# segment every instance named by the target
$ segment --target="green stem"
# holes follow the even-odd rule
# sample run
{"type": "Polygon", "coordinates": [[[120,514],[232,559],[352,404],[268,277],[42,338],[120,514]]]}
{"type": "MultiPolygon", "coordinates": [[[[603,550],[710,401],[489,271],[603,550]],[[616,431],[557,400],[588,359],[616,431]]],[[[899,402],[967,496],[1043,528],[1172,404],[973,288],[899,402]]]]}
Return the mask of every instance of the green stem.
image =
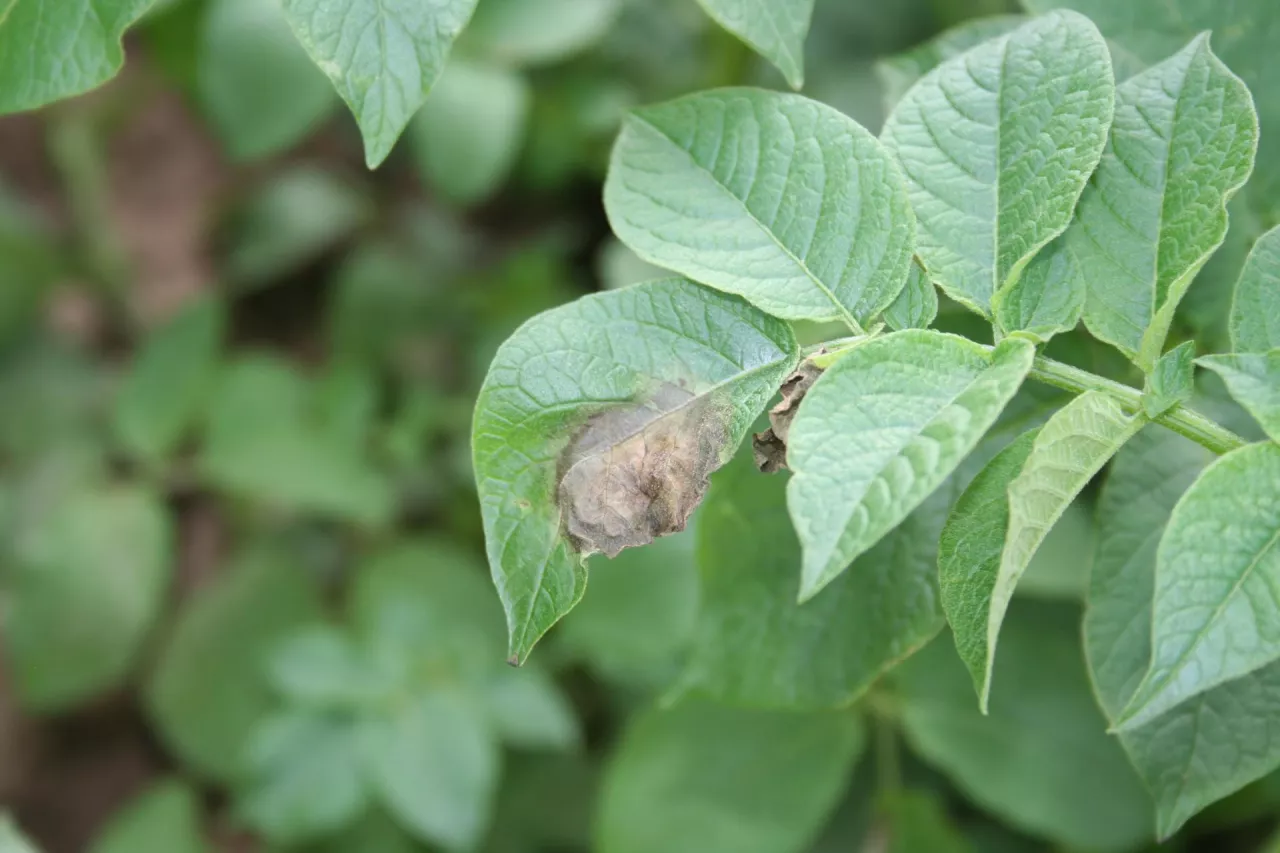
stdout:
{"type": "Polygon", "coordinates": [[[875,764],[878,790],[882,796],[896,793],[902,789],[901,771],[898,751],[897,734],[894,721],[882,713],[872,713],[871,718],[875,748],[875,764]]]}
{"type": "MultiPolygon", "coordinates": [[[[1034,380],[1077,394],[1089,391],[1099,391],[1110,395],[1127,408],[1135,412],[1142,411],[1142,391],[1043,356],[1036,356],[1030,375],[1034,380]]],[[[1180,404],[1152,420],[1220,455],[1245,446],[1247,441],[1203,415],[1180,404]]]]}

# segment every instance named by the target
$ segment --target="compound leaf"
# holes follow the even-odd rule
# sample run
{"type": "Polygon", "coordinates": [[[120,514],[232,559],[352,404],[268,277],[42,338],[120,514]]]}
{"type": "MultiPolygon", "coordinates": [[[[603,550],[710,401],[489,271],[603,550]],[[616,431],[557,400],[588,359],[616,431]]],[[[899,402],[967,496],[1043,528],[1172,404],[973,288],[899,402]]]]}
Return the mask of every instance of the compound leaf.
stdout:
{"type": "Polygon", "coordinates": [[[739,300],[675,278],[589,296],[529,320],[497,352],[479,397],[473,428],[474,465],[482,507],[490,567],[507,614],[511,657],[522,661],[539,637],[581,599],[586,578],[582,560],[592,552],[613,554],[680,529],[703,496],[709,474],[730,458],[751,424],[798,360],[798,349],[790,327],[739,300]]]}
{"type": "Polygon", "coordinates": [[[803,600],[814,595],[899,523],[950,475],[993,423],[1021,385],[1035,354],[1031,342],[1011,337],[992,350],[961,338],[927,330],[909,330],[880,337],[848,351],[814,383],[790,428],[787,462],[795,473],[788,486],[788,507],[804,551],[800,591],[803,600]]]}
{"type": "Polygon", "coordinates": [[[919,220],[917,254],[934,279],[950,296],[987,316],[996,293],[1015,284],[1031,257],[1067,227],[1076,203],[1103,150],[1112,115],[1115,90],[1107,44],[1091,21],[1075,13],[1061,12],[1034,19],[1005,36],[984,43],[938,66],[908,91],[886,122],[882,138],[904,166],[912,205],[919,220]]]}
{"type": "Polygon", "coordinates": [[[637,110],[628,117],[614,149],[605,189],[605,207],[615,234],[645,260],[679,272],[695,280],[743,296],[769,314],[788,319],[843,320],[856,331],[892,304],[908,277],[915,227],[901,172],[879,141],[861,126],[834,109],[797,95],[736,87],[705,92],[637,110]]]}

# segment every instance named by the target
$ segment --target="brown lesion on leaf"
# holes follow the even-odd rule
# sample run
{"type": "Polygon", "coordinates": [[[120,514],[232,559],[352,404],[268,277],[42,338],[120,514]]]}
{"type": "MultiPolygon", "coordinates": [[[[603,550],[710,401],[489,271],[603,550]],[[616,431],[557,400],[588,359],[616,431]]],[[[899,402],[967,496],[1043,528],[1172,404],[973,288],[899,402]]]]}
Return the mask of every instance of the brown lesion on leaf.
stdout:
{"type": "Polygon", "coordinates": [[[763,473],[774,473],[786,467],[786,453],[790,427],[798,408],[808,391],[824,370],[807,360],[802,362],[797,371],[787,378],[781,387],[782,400],[769,411],[771,428],[753,436],[753,452],[756,465],[763,473]]]}
{"type": "Polygon", "coordinates": [[[676,385],[663,383],[655,392],[636,402],[612,407],[592,416],[580,429],[561,457],[558,499],[567,535],[581,553],[600,552],[612,557],[625,548],[645,545],[658,537],[683,530],[690,515],[706,495],[710,474],[720,467],[729,435],[730,408],[709,396],[699,397],[676,385]]]}

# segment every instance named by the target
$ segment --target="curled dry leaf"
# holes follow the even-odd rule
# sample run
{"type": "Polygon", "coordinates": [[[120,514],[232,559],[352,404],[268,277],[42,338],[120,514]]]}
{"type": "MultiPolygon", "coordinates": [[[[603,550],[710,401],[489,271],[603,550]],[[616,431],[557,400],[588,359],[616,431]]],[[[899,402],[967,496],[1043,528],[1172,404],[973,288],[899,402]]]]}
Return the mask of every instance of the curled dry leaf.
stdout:
{"type": "Polygon", "coordinates": [[[729,437],[730,409],[707,396],[696,396],[676,385],[664,384],[646,400],[606,410],[590,418],[563,454],[558,493],[564,523],[575,549],[583,553],[601,552],[613,558],[624,548],[644,545],[663,535],[683,530],[689,517],[707,493],[709,475],[720,466],[729,437]]]}
{"type": "Polygon", "coordinates": [[[756,465],[763,473],[775,473],[786,466],[786,447],[791,423],[802,400],[823,370],[811,361],[803,361],[798,370],[789,376],[780,389],[782,400],[769,411],[771,428],[753,435],[753,448],[756,465]]]}

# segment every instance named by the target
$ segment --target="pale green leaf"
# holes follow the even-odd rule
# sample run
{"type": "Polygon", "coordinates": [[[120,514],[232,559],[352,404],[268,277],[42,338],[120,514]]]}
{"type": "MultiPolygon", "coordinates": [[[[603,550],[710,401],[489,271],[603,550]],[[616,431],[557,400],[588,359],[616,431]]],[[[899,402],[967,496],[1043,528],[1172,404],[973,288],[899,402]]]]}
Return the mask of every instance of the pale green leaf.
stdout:
{"type": "Polygon", "coordinates": [[[13,688],[21,703],[32,710],[57,711],[92,698],[120,684],[130,674],[161,609],[172,576],[172,528],[166,509],[157,496],[141,488],[123,486],[90,488],[67,496],[36,521],[34,529],[22,531],[7,580],[6,618],[3,623],[4,655],[13,688]]]}
{"type": "Polygon", "coordinates": [[[470,18],[477,0],[435,0],[429,4],[418,0],[282,0],[283,8],[300,42],[312,59],[329,78],[350,109],[363,133],[367,166],[374,169],[383,162],[414,113],[421,107],[445,64],[453,42],[470,18]]]}
{"type": "Polygon", "coordinates": [[[315,66],[295,38],[277,0],[212,0],[203,11],[197,67],[197,90],[203,108],[231,157],[248,160],[266,156],[291,147],[303,139],[331,114],[338,101],[331,84],[315,66]]]}
{"type": "Polygon", "coordinates": [[[322,710],[347,711],[390,699],[399,685],[392,683],[361,654],[347,634],[329,625],[318,624],[305,627],[290,634],[272,650],[265,662],[267,677],[274,690],[289,702],[322,710]]]}
{"type": "Polygon", "coordinates": [[[1049,600],[1067,600],[1081,602],[1085,599],[1090,571],[1090,561],[1086,555],[1091,554],[1096,535],[1092,504],[1082,499],[1076,499],[1067,509],[1045,538],[1033,557],[1017,587],[1015,594],[1049,600]]]}
{"type": "Polygon", "coordinates": [[[580,745],[582,735],[573,707],[551,678],[542,671],[531,667],[516,668],[502,667],[485,686],[484,699],[489,716],[499,737],[511,747],[530,750],[567,750],[580,745]]]}
{"type": "Polygon", "coordinates": [[[482,0],[459,42],[459,50],[465,45],[472,53],[494,61],[515,65],[543,64],[563,60],[594,44],[605,34],[619,12],[620,0],[482,0]]]}
{"type": "Polygon", "coordinates": [[[735,35],[778,68],[793,88],[799,90],[804,84],[804,45],[813,12],[814,0],[697,0],[709,16],[727,30],[735,35]]]}
{"type": "Polygon", "coordinates": [[[878,676],[930,640],[943,625],[936,589],[936,547],[938,532],[955,489],[947,484],[809,603],[796,604],[802,550],[786,513],[786,485],[783,475],[766,476],[755,469],[749,452],[742,452],[718,475],[699,517],[699,566],[702,577],[702,600],[693,650],[678,689],[733,704],[779,708],[814,710],[849,706],[878,676]]]}
{"type": "Polygon", "coordinates": [[[804,551],[800,590],[802,598],[811,597],[890,531],[937,488],[975,446],[1019,388],[1031,365],[1035,349],[1026,339],[1008,339],[993,351],[964,339],[926,330],[909,330],[877,338],[844,354],[811,388],[789,430],[788,463],[795,475],[788,485],[788,507],[804,551]]]}
{"type": "Polygon", "coordinates": [[[720,289],[739,294],[770,314],[788,319],[843,320],[854,330],[867,324],[892,303],[908,277],[915,225],[901,174],[892,157],[870,133],[838,111],[800,96],[752,89],[724,89],[698,93],[631,113],[614,148],[605,190],[605,207],[615,234],[645,260],[720,289]]]}
{"type": "Polygon", "coordinates": [[[201,825],[201,805],[196,791],[189,785],[175,778],[157,783],[130,801],[114,815],[89,849],[89,853],[208,853],[201,825]]]}
{"type": "Polygon", "coordinates": [[[1280,347],[1265,353],[1246,353],[1206,356],[1196,362],[1221,376],[1231,396],[1253,416],[1272,440],[1280,442],[1280,347]]]}
{"type": "Polygon", "coordinates": [[[430,186],[451,200],[466,204],[482,201],[498,189],[509,174],[522,145],[530,97],[529,87],[523,77],[502,67],[455,60],[443,72],[425,104],[410,124],[408,142],[420,171],[430,186]]]}
{"type": "Polygon", "coordinates": [[[836,805],[864,741],[858,719],[846,712],[789,713],[731,708],[694,702],[641,715],[628,730],[608,769],[596,824],[596,852],[609,853],[796,853],[813,840],[836,805]]]}
{"type": "Polygon", "coordinates": [[[144,692],[149,717],[165,746],[189,768],[208,778],[223,782],[238,778],[245,746],[254,728],[275,703],[263,669],[263,660],[278,640],[300,625],[320,619],[319,593],[297,564],[266,548],[249,552],[238,558],[176,614],[177,620],[159,648],[163,650],[144,692]]]}
{"type": "Polygon", "coordinates": [[[0,114],[31,110],[93,89],[116,75],[124,60],[121,42],[124,31],[141,17],[154,0],[9,0],[0,4],[0,114]]]}
{"type": "Polygon", "coordinates": [[[158,462],[177,448],[200,414],[211,391],[226,322],[225,306],[217,299],[200,299],[148,336],[135,356],[115,398],[114,427],[119,440],[132,452],[150,462],[158,462]]]}
{"type": "Polygon", "coordinates": [[[1239,352],[1265,352],[1280,346],[1280,227],[1276,227],[1261,236],[1248,255],[1235,288],[1230,318],[1230,332],[1233,349],[1239,352]]]}
{"type": "Polygon", "coordinates": [[[1149,371],[1162,350],[1175,310],[1197,272],[1223,240],[1227,229],[1226,203],[1249,176],[1258,141],[1257,120],[1248,89],[1210,50],[1208,36],[1200,36],[1171,58],[1125,81],[1117,90],[1117,104],[1111,139],[1065,239],[1088,291],[1083,321],[1095,336],[1116,346],[1145,371],[1149,371]]]}
{"type": "Polygon", "coordinates": [[[1203,472],[1175,507],[1158,548],[1154,591],[1151,666],[1116,722],[1117,729],[1132,730],[1204,691],[1268,665],[1280,658],[1280,610],[1272,591],[1280,572],[1280,446],[1269,443],[1250,445],[1223,456],[1203,472]]]}
{"type": "Polygon", "coordinates": [[[937,316],[939,304],[937,291],[933,283],[918,263],[912,263],[906,284],[893,303],[885,310],[884,320],[891,329],[900,330],[911,328],[928,328],[937,316]]]}
{"type": "Polygon", "coordinates": [[[890,113],[907,92],[919,79],[942,63],[971,49],[984,42],[1007,34],[1025,23],[1026,17],[1018,15],[994,15],[968,20],[905,52],[876,62],[875,70],[883,91],[883,100],[886,113],[890,113]]]}
{"type": "Polygon", "coordinates": [[[287,845],[324,837],[351,823],[369,808],[372,793],[363,770],[363,761],[355,725],[349,720],[311,712],[282,712],[259,723],[246,749],[246,784],[240,792],[239,813],[255,829],[272,842],[287,845]]]}
{"type": "Polygon", "coordinates": [[[789,327],[736,299],[675,278],[589,296],[529,320],[498,350],[481,391],[473,424],[473,453],[491,570],[507,613],[511,657],[522,661],[539,637],[580,600],[586,583],[583,557],[595,551],[612,554],[682,528],[706,489],[706,477],[728,459],[777,388],[798,362],[797,344],[789,327]],[[600,476],[617,483],[635,482],[650,442],[670,448],[661,463],[644,473],[645,488],[598,489],[600,476]]]}
{"type": "Polygon", "coordinates": [[[914,751],[945,774],[976,804],[1021,830],[1051,839],[1068,849],[1124,851],[1150,838],[1152,822],[1150,800],[1115,739],[1106,735],[1106,725],[1090,690],[1080,650],[1077,607],[1020,599],[1009,612],[988,715],[984,717],[974,703],[971,680],[946,637],[941,637],[893,671],[904,732],[914,751]]]}
{"type": "Polygon", "coordinates": [[[39,853],[32,843],[25,838],[13,821],[6,813],[0,813],[0,853],[39,853]]]}
{"type": "Polygon", "coordinates": [[[473,849],[487,825],[498,778],[500,759],[499,747],[483,713],[458,692],[435,692],[401,704],[386,716],[364,722],[360,737],[363,757],[384,804],[399,821],[422,840],[451,850],[464,851],[473,849]]]}
{"type": "Polygon", "coordinates": [[[1067,12],[1037,18],[1010,33],[950,59],[922,78],[903,98],[888,119],[882,136],[905,170],[911,201],[919,221],[917,254],[934,279],[949,295],[983,314],[990,314],[994,294],[1014,285],[1035,253],[1066,229],[1076,203],[1103,150],[1112,115],[1115,90],[1107,44],[1088,18],[1067,12]]]}
{"type": "Polygon", "coordinates": [[[1142,399],[1143,409],[1148,418],[1155,418],[1190,399],[1194,392],[1195,341],[1187,341],[1159,357],[1146,380],[1146,386],[1142,399]]]}
{"type": "Polygon", "coordinates": [[[1078,324],[1084,309],[1086,294],[1085,284],[1078,272],[1078,267],[1064,239],[1059,237],[1036,254],[1016,280],[994,295],[992,306],[996,324],[1004,333],[1020,331],[1031,335],[1041,341],[1046,341],[1054,335],[1070,331],[1078,324]]]}
{"type": "MultiPolygon", "coordinates": [[[[1142,679],[1151,654],[1151,609],[1158,542],[1176,502],[1213,457],[1200,446],[1154,425],[1141,432],[1117,455],[1098,503],[1100,530],[1085,621],[1085,647],[1098,698],[1109,717],[1120,712],[1142,679]]],[[[1168,837],[1196,812],[1280,765],[1280,739],[1275,738],[1268,721],[1280,687],[1280,666],[1273,664],[1205,692],[1143,726],[1120,734],[1121,742],[1156,802],[1158,835],[1168,837]]]]}

